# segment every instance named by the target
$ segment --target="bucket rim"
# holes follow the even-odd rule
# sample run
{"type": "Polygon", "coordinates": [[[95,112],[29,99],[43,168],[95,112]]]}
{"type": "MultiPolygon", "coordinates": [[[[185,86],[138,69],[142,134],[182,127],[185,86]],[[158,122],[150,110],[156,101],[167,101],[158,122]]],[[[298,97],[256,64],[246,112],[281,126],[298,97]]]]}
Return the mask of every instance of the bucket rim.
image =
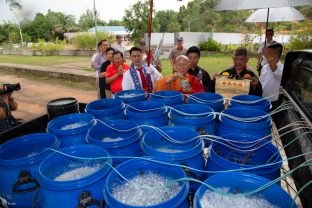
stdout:
{"type": "Polygon", "coordinates": [[[85,132],[92,126],[96,123],[96,122],[93,115],[92,114],[84,113],[74,113],[72,114],[68,114],[57,117],[51,120],[47,125],[47,132],[50,133],[57,135],[55,136],[71,135],[78,134],[84,132],[85,132]],[[63,130],[59,128],[54,128],[54,126],[60,123],[64,122],[65,119],[69,125],[68,121],[76,121],[69,124],[75,123],[86,120],[87,125],[82,126],[77,128],[63,130]]]}
{"type": "Polygon", "coordinates": [[[168,109],[165,105],[165,104],[158,101],[137,101],[139,102],[134,102],[126,106],[124,111],[126,116],[128,117],[137,118],[147,118],[163,116],[165,114],[167,114],[168,110],[168,109]],[[139,108],[143,106],[149,106],[152,108],[144,109],[143,110],[147,110],[151,109],[151,112],[139,112],[134,109],[133,108],[133,111],[131,107],[136,108],[142,110],[142,109],[139,108]]]}
{"type": "MultiPolygon", "coordinates": [[[[276,164],[269,165],[265,167],[256,167],[260,164],[254,165],[242,164],[233,162],[222,157],[215,151],[216,146],[223,146],[220,144],[212,142],[210,152],[210,160],[211,160],[216,164],[221,167],[220,165],[221,163],[227,166],[230,166],[230,169],[235,169],[239,170],[241,168],[252,168],[254,169],[246,170],[247,172],[252,171],[257,171],[257,172],[261,171],[262,176],[264,174],[275,172],[276,170],[281,168],[283,161],[281,156],[280,153],[276,154],[275,159],[271,162],[279,162],[276,164]]],[[[261,148],[265,148],[273,153],[278,152],[278,149],[271,143],[267,141],[264,141],[260,143],[260,145],[265,142],[267,142],[267,144],[261,148]]],[[[258,150],[255,151],[259,151],[259,148],[258,150]]],[[[222,168],[224,167],[223,165],[222,168]]]]}
{"type": "MultiPolygon", "coordinates": [[[[164,152],[159,151],[151,147],[146,143],[146,139],[149,139],[151,135],[149,134],[157,133],[157,131],[155,130],[151,130],[146,133],[143,137],[140,144],[142,151],[146,153],[147,155],[157,157],[157,156],[169,158],[175,161],[178,161],[192,158],[203,152],[204,148],[205,145],[203,140],[202,139],[194,140],[190,142],[194,143],[194,147],[190,149],[183,151],[174,153],[164,152]]],[[[190,132],[194,133],[194,136],[199,136],[198,132],[194,130],[190,129],[180,126],[173,126],[169,127],[168,126],[158,128],[166,133],[168,132],[168,130],[176,129],[179,131],[185,130],[186,132],[190,132]]],[[[159,136],[161,136],[153,139],[158,139],[164,139],[163,138],[160,134],[159,136]]]]}
{"type": "Polygon", "coordinates": [[[181,105],[177,105],[175,106],[169,111],[168,116],[171,119],[169,120],[176,121],[182,123],[200,124],[214,121],[216,117],[216,114],[215,114],[213,109],[210,107],[204,104],[183,104],[181,105]],[[175,111],[174,109],[186,113],[188,113],[184,111],[180,108],[185,108],[183,107],[192,108],[204,109],[204,112],[208,112],[207,113],[211,112],[213,114],[209,114],[205,116],[199,117],[190,118],[180,114],[180,113],[175,111]]]}
{"type": "Polygon", "coordinates": [[[105,99],[102,99],[93,101],[87,104],[85,108],[85,112],[94,115],[109,115],[123,110],[125,106],[122,100],[116,99],[109,98],[105,99]],[[111,108],[99,109],[92,109],[96,106],[98,106],[99,105],[109,105],[113,106],[111,108]]]}
{"type": "MultiPolygon", "coordinates": [[[[189,192],[189,183],[185,181],[181,182],[178,182],[182,184],[181,186],[181,190],[174,196],[165,202],[159,204],[148,206],[144,206],[147,208],[168,207],[176,207],[184,202],[189,192]],[[179,200],[174,201],[175,199],[176,198],[179,200]]],[[[116,172],[112,171],[111,171],[107,177],[106,180],[103,190],[104,194],[104,198],[106,202],[111,203],[113,202],[115,207],[121,208],[130,207],[128,208],[134,207],[138,207],[125,204],[117,200],[112,194],[108,185],[109,180],[110,181],[111,177],[115,177],[116,172]]],[[[149,168],[151,164],[163,165],[161,164],[136,158],[137,159],[131,159],[124,162],[118,165],[116,168],[122,175],[125,170],[129,165],[133,170],[133,165],[137,163],[140,164],[140,163],[149,168]]],[[[171,160],[161,157],[142,157],[144,158],[148,158],[150,159],[173,164],[178,165],[178,164],[171,160]]],[[[179,173],[179,177],[177,178],[184,178],[187,176],[181,167],[175,167],[171,166],[176,169],[175,173],[179,173]]]]}
{"type": "Polygon", "coordinates": [[[143,100],[142,98],[146,99],[147,97],[147,93],[143,90],[133,89],[129,89],[131,90],[123,90],[116,93],[115,94],[115,99],[117,99],[127,102],[133,102],[141,100],[143,100]],[[131,97],[122,97],[121,99],[120,95],[126,94],[129,93],[127,94],[135,93],[138,95],[131,97]]]}
{"type": "MultiPolygon", "coordinates": [[[[241,172],[233,172],[229,173],[219,173],[212,176],[205,180],[204,183],[205,183],[216,188],[222,187],[226,187],[227,183],[227,181],[233,182],[239,184],[243,184],[246,186],[251,183],[259,188],[260,187],[270,182],[271,181],[266,178],[251,173],[241,172]]],[[[280,196],[276,198],[282,198],[288,201],[289,202],[286,203],[294,201],[293,200],[285,190],[280,186],[276,184],[272,184],[272,185],[261,191],[261,195],[259,196],[263,196],[263,192],[270,193],[276,197],[276,194],[280,195],[280,196]]],[[[193,200],[194,204],[198,205],[198,208],[203,208],[201,205],[200,200],[205,193],[208,188],[204,185],[201,185],[196,192],[193,200]],[[194,202],[198,201],[198,204],[194,202]]],[[[298,207],[296,206],[298,205],[294,204],[294,208],[298,207]]]]}
{"type": "Polygon", "coordinates": [[[15,149],[16,144],[20,145],[28,143],[31,141],[34,141],[34,139],[45,141],[46,140],[51,140],[49,146],[48,146],[40,152],[39,153],[32,156],[19,158],[10,160],[8,159],[4,159],[0,158],[0,166],[7,168],[11,168],[20,167],[31,165],[37,163],[41,161],[47,156],[52,153],[47,149],[49,148],[57,149],[60,147],[60,143],[56,136],[54,134],[46,133],[31,133],[33,134],[28,134],[18,137],[15,138],[1,145],[0,146],[0,152],[7,150],[10,148],[14,148],[15,149]],[[38,138],[33,138],[36,137],[38,138]]]}
{"type": "Polygon", "coordinates": [[[86,141],[92,144],[95,144],[101,146],[105,148],[110,148],[108,149],[114,148],[123,147],[133,143],[142,138],[143,133],[136,123],[129,120],[110,120],[106,122],[108,125],[113,124],[125,124],[129,125],[130,123],[133,127],[137,127],[136,131],[135,128],[133,134],[134,135],[131,135],[118,141],[113,142],[104,142],[91,136],[90,137],[90,132],[96,130],[94,129],[100,127],[97,125],[101,125],[105,126],[103,123],[99,122],[97,122],[97,124],[91,127],[88,131],[86,137],[86,141]]]}
{"type": "Polygon", "coordinates": [[[97,145],[87,144],[82,144],[78,145],[64,147],[58,151],[67,154],[76,154],[79,152],[88,150],[99,153],[101,150],[101,154],[105,154],[100,157],[109,157],[105,161],[111,165],[104,164],[100,169],[95,172],[84,177],[72,180],[62,181],[56,181],[47,177],[43,172],[44,169],[48,167],[48,165],[55,161],[55,160],[60,158],[60,153],[55,152],[47,156],[40,164],[38,168],[38,177],[40,185],[45,188],[51,190],[69,190],[82,188],[94,183],[98,181],[107,176],[107,173],[111,170],[112,160],[108,152],[104,148],[97,145]]]}

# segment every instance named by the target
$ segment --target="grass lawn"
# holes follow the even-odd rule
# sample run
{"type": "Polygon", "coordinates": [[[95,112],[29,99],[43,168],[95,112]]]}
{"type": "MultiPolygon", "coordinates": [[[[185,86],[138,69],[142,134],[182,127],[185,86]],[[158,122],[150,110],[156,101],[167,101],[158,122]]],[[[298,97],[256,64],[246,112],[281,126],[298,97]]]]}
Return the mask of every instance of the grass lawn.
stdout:
{"type": "MultiPolygon", "coordinates": [[[[218,54],[214,54],[216,55],[210,55],[206,57],[201,57],[198,65],[206,70],[211,76],[216,73],[225,70],[229,65],[234,64],[230,55],[218,54]]],[[[169,59],[167,59],[161,61],[163,70],[162,72],[164,76],[169,74],[172,73],[172,67],[170,62],[169,59]]],[[[256,67],[257,59],[255,58],[250,58],[248,63],[254,70],[255,72],[256,67]]]]}
{"type": "Polygon", "coordinates": [[[90,62],[91,58],[91,57],[68,56],[28,56],[8,55],[0,55],[0,63],[4,63],[21,64],[29,65],[42,66],[49,66],[59,64],[69,63],[76,62],[90,62]]]}
{"type": "MultiPolygon", "coordinates": [[[[77,62],[82,62],[89,63],[91,58],[91,57],[64,56],[26,56],[4,55],[0,55],[0,63],[24,64],[27,65],[46,66],[50,66],[60,64],[72,63],[77,62]]],[[[206,70],[211,75],[215,74],[216,72],[220,72],[226,69],[230,65],[232,64],[232,59],[230,55],[218,54],[213,54],[215,55],[210,55],[206,57],[201,57],[199,65],[206,70]]],[[[166,59],[161,61],[163,70],[163,75],[167,75],[172,73],[172,67],[169,60],[166,59]]],[[[256,64],[257,60],[256,58],[249,58],[249,65],[255,69],[256,64]]],[[[81,69],[89,71],[93,70],[89,67],[81,68],[81,69]]],[[[130,64],[130,60],[127,60],[127,63],[130,64]]]]}

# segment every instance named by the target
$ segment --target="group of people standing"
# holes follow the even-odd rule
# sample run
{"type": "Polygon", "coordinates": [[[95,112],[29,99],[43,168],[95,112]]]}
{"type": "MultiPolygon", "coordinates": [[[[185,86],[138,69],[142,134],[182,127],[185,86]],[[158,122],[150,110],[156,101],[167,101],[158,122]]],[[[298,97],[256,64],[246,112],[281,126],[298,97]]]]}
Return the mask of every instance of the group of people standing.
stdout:
{"type": "Polygon", "coordinates": [[[129,51],[131,64],[127,65],[124,58],[125,48],[123,45],[121,36],[116,36],[116,43],[110,47],[107,40],[100,41],[98,45],[98,52],[92,57],[92,67],[95,69],[98,82],[99,90],[98,98],[110,98],[116,93],[122,90],[137,89],[142,89],[150,93],[162,90],[176,90],[186,94],[191,94],[199,92],[215,92],[215,79],[226,72],[230,77],[250,79],[250,94],[266,97],[274,103],[278,98],[279,90],[283,69],[283,64],[279,61],[283,50],[282,45],[272,40],[274,34],[272,28],[266,31],[266,43],[262,43],[259,48],[259,56],[257,68],[259,72],[259,79],[248,64],[248,52],[246,48],[240,47],[235,50],[232,57],[233,64],[220,73],[216,74],[211,77],[206,70],[198,66],[200,58],[200,51],[197,46],[193,46],[187,49],[183,46],[183,37],[177,37],[177,46],[171,50],[169,57],[173,69],[173,73],[167,76],[163,77],[161,73],[161,69],[156,67],[151,63],[148,67],[147,61],[154,61],[147,52],[145,41],[141,39],[139,47],[132,47],[129,51]]]}

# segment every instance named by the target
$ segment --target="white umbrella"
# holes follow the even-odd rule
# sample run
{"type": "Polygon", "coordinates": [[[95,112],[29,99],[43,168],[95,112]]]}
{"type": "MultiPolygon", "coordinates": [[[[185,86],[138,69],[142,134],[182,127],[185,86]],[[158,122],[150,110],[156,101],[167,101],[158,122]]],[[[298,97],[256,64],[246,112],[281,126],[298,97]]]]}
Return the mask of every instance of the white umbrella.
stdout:
{"type": "Polygon", "coordinates": [[[218,11],[230,10],[233,11],[239,10],[258,9],[271,8],[286,7],[290,7],[306,5],[311,5],[312,7],[312,0],[220,0],[220,2],[215,6],[215,10],[218,11]]]}
{"type": "Polygon", "coordinates": [[[259,9],[267,9],[267,11],[266,30],[267,30],[270,13],[270,8],[289,7],[299,6],[306,5],[311,5],[312,7],[312,0],[220,0],[220,2],[215,6],[215,10],[218,11],[229,10],[234,11],[238,10],[259,9]]]}
{"type": "MultiPolygon", "coordinates": [[[[299,21],[304,20],[304,16],[296,9],[292,7],[282,7],[280,8],[271,8],[269,17],[268,22],[274,22],[293,21],[299,21]]],[[[247,18],[245,22],[266,22],[267,20],[267,9],[259,9],[257,10],[247,18]]]]}

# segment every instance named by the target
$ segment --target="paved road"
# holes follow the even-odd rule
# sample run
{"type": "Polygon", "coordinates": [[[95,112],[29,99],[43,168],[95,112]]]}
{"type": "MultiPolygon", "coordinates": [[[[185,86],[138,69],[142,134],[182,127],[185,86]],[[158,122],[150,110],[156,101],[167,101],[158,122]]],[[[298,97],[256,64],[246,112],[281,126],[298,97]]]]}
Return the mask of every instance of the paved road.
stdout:
{"type": "Polygon", "coordinates": [[[21,83],[22,90],[12,93],[19,105],[19,109],[12,114],[17,118],[20,118],[28,121],[36,117],[46,113],[46,106],[48,101],[55,99],[63,97],[72,97],[76,98],[79,102],[83,102],[87,103],[96,99],[96,90],[90,90],[88,91],[70,88],[62,85],[54,85],[49,83],[45,83],[40,81],[36,81],[18,77],[13,75],[3,74],[1,72],[0,79],[0,83],[21,83]]]}

